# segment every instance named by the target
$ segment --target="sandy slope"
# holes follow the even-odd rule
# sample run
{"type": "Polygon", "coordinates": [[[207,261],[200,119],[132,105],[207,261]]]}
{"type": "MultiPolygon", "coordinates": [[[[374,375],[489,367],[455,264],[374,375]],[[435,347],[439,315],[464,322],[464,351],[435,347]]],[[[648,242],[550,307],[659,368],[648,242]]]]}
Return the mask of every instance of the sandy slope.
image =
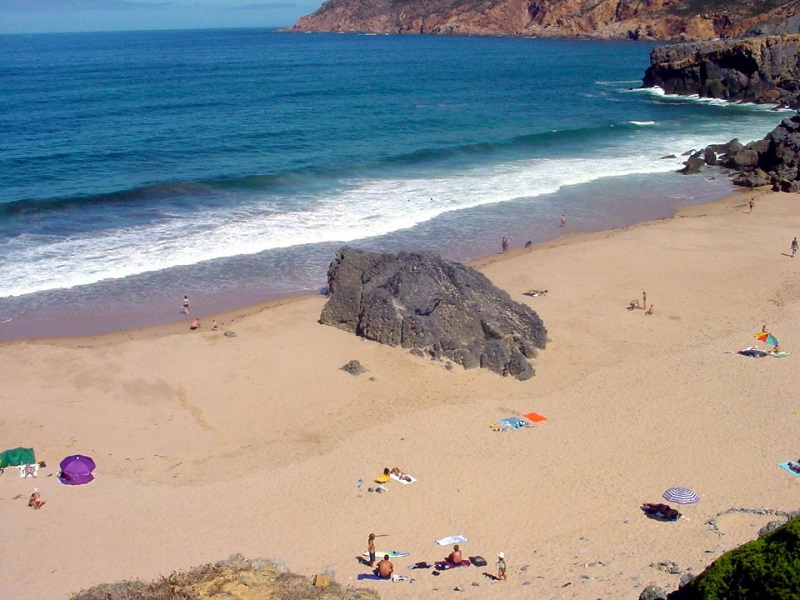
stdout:
{"type": "Polygon", "coordinates": [[[800,458],[800,403],[795,395],[800,386],[800,260],[787,257],[791,237],[800,234],[798,197],[784,194],[759,196],[753,215],[745,212],[743,195],[685,210],[677,217],[616,232],[570,237],[550,245],[482,261],[479,268],[499,286],[540,312],[552,339],[536,361],[537,377],[524,383],[479,370],[463,372],[316,323],[325,298],[311,297],[217,317],[237,338],[210,331],[189,332],[186,324],[79,339],[7,343],[0,346],[0,439],[5,447],[32,445],[49,466],[34,483],[9,470],[0,477],[0,577],[5,598],[57,599],[95,583],[126,578],[149,578],[237,553],[284,559],[289,568],[309,575],[329,568],[346,584],[368,570],[356,561],[371,531],[382,534],[381,547],[412,551],[411,558],[395,560],[399,572],[415,577],[415,583],[365,582],[389,599],[447,596],[457,584],[466,588],[459,598],[635,598],[647,582],[674,587],[679,577],[649,566],[664,560],[697,573],[721,552],[752,538],[769,516],[731,514],[719,517],[720,536],[705,521],[732,507],[790,509],[800,508],[800,479],[776,467],[779,461],[800,458]],[[433,540],[456,533],[466,534],[465,555],[481,554],[493,564],[500,549],[508,554],[509,581],[492,583],[474,566],[433,577],[429,571],[407,571],[412,561],[440,559],[447,552],[433,540]],[[690,486],[703,496],[676,524],[645,519],[638,507],[674,485],[690,486]],[[76,451],[96,458],[98,480],[86,486],[62,486],[55,478],[59,459],[76,451]],[[725,352],[751,345],[765,323],[792,357],[755,359],[725,352]],[[392,481],[386,494],[359,492],[356,484],[395,464],[414,474],[419,482],[405,487],[392,481]],[[488,425],[504,417],[532,410],[550,419],[527,430],[496,433],[488,425]],[[645,289],[656,314],[624,310],[645,289]],[[26,498],[36,484],[48,504],[39,512],[26,508],[26,498]],[[338,368],[355,357],[370,371],[356,378],[338,368]],[[530,288],[549,289],[547,297],[521,295],[530,288]]]}

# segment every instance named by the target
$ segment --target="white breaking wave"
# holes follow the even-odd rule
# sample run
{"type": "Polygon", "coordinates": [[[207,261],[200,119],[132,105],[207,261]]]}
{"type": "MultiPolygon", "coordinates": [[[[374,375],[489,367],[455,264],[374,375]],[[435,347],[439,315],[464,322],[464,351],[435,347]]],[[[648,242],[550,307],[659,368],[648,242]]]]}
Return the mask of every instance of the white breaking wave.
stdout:
{"type": "Polygon", "coordinates": [[[656,122],[654,121],[640,121],[632,120],[627,123],[639,126],[652,126],[656,124],[656,122]]]}
{"type": "MultiPolygon", "coordinates": [[[[595,150],[596,155],[579,158],[525,159],[431,178],[355,179],[340,182],[339,191],[290,200],[294,210],[276,211],[276,197],[255,198],[238,207],[211,209],[152,224],[51,240],[19,237],[0,248],[0,297],[18,296],[48,290],[68,288],[213,260],[308,244],[350,242],[408,229],[450,212],[550,194],[566,186],[587,183],[608,177],[675,171],[682,167],[683,152],[738,137],[743,142],[762,138],[765,125],[751,121],[739,130],[721,133],[713,122],[689,132],[640,136],[623,147],[595,150]],[[671,154],[680,158],[662,158],[671,154]]],[[[654,121],[630,121],[641,126],[654,126],[654,121]]]]}

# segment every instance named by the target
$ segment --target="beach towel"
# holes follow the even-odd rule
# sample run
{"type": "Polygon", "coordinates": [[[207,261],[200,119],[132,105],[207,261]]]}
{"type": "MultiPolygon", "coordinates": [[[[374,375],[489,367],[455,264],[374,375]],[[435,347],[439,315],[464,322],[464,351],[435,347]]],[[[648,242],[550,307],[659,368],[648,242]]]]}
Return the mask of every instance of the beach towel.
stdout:
{"type": "Polygon", "coordinates": [[[546,421],[547,417],[534,412],[531,412],[523,415],[527,420],[533,423],[537,423],[539,422],[546,421]]]}
{"type": "Polygon", "coordinates": [[[34,477],[34,478],[38,477],[38,464],[34,463],[35,464],[31,464],[17,465],[20,472],[20,478],[34,477]]]}
{"type": "Polygon", "coordinates": [[[750,357],[758,358],[762,358],[768,355],[768,353],[762,350],[752,347],[748,347],[743,350],[735,351],[726,351],[726,353],[734,354],[734,353],[750,357]]]}
{"type": "Polygon", "coordinates": [[[500,426],[504,428],[517,429],[529,426],[531,424],[526,420],[519,417],[513,416],[511,417],[505,418],[500,421],[500,426]]]}
{"type": "Polygon", "coordinates": [[[439,561],[435,563],[435,568],[440,571],[459,567],[470,566],[471,564],[469,560],[465,559],[458,563],[454,563],[449,560],[439,561]]]}
{"type": "MultiPolygon", "coordinates": [[[[378,551],[375,553],[377,557],[382,558],[387,555],[391,558],[404,557],[410,555],[410,552],[396,551],[378,551]]],[[[363,556],[369,556],[369,551],[362,552],[363,556]]]]}
{"type": "Polygon", "coordinates": [[[799,464],[792,461],[785,461],[785,462],[778,463],[780,467],[786,470],[790,473],[796,476],[800,477],[800,473],[796,472],[790,468],[790,463],[795,464],[799,464]]]}
{"type": "Polygon", "coordinates": [[[777,358],[783,358],[791,354],[790,352],[779,352],[777,353],[771,352],[767,355],[777,358]]]}
{"type": "Polygon", "coordinates": [[[388,578],[382,578],[377,575],[373,573],[359,573],[356,579],[360,581],[365,580],[388,581],[392,580],[388,578]]]}
{"type": "Polygon", "coordinates": [[[391,474],[391,479],[403,484],[410,484],[416,482],[416,478],[408,474],[391,474]]]}
{"type": "Polygon", "coordinates": [[[374,479],[375,482],[381,484],[388,482],[390,478],[390,474],[384,474],[374,479]]]}
{"type": "Polygon", "coordinates": [[[464,543],[468,542],[468,539],[462,535],[453,535],[455,536],[450,536],[437,540],[436,539],[436,544],[442,546],[447,545],[464,543]]]}

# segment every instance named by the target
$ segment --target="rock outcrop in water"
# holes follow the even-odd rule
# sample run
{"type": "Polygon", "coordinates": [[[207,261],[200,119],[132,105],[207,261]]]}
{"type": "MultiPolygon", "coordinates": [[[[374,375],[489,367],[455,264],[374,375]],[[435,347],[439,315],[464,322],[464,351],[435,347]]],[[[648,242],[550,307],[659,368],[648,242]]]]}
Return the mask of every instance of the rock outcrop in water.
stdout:
{"type": "Polygon", "coordinates": [[[800,8],[797,1],[781,0],[652,0],[328,0],[317,11],[298,20],[291,30],[301,32],[347,32],[411,34],[470,35],[503,35],[533,37],[582,37],[604,39],[698,40],[800,32],[800,8]]]}
{"type": "MultiPolygon", "coordinates": [[[[643,81],[643,87],[660,86],[666,93],[689,95],[735,101],[773,104],[796,109],[800,108],[800,35],[772,36],[736,41],[701,42],[655,48],[651,53],[651,66],[647,69],[643,81]]],[[[747,187],[771,186],[774,191],[800,192],[800,116],[785,119],[763,139],[744,145],[734,139],[726,144],[712,145],[691,154],[681,172],[687,174],[697,173],[706,165],[723,167],[732,170],[735,185],[747,187]]]]}
{"type": "Polygon", "coordinates": [[[736,139],[725,144],[713,145],[691,155],[686,162],[686,166],[681,172],[689,174],[698,172],[705,165],[720,165],[733,171],[733,184],[745,187],[771,186],[773,190],[796,193],[800,191],[800,116],[796,115],[785,119],[763,139],[743,145],[736,139]]]}
{"type": "Polygon", "coordinates": [[[646,70],[642,87],[659,87],[669,94],[692,95],[734,101],[775,104],[800,109],[800,35],[761,37],[735,41],[700,42],[659,47],[652,50],[650,57],[651,66],[646,70]]]}
{"type": "Polygon", "coordinates": [[[437,359],[448,359],[467,368],[481,367],[523,380],[532,377],[534,372],[528,360],[546,346],[547,332],[541,319],[529,306],[511,300],[507,293],[497,288],[482,273],[461,264],[446,261],[430,253],[377,254],[345,247],[338,251],[328,270],[329,298],[321,313],[320,322],[384,344],[417,350],[437,359]]]}

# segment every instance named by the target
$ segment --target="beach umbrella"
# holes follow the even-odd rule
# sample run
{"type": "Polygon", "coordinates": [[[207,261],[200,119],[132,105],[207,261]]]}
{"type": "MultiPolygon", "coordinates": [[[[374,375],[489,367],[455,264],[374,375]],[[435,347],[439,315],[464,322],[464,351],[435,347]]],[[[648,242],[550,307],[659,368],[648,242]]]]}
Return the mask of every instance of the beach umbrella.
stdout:
{"type": "Polygon", "coordinates": [[[88,483],[94,479],[93,472],[96,467],[95,463],[92,458],[82,455],[72,455],[63,459],[60,464],[61,471],[59,478],[62,483],[69,485],[79,485],[88,483]]]}
{"type": "Polygon", "coordinates": [[[755,335],[756,339],[760,341],[766,343],[764,344],[775,346],[779,344],[778,340],[771,334],[765,332],[761,332],[755,335]]]}
{"type": "Polygon", "coordinates": [[[699,496],[689,488],[681,487],[672,487],[665,491],[662,497],[669,502],[672,502],[683,505],[696,503],[700,500],[699,496]]]}

